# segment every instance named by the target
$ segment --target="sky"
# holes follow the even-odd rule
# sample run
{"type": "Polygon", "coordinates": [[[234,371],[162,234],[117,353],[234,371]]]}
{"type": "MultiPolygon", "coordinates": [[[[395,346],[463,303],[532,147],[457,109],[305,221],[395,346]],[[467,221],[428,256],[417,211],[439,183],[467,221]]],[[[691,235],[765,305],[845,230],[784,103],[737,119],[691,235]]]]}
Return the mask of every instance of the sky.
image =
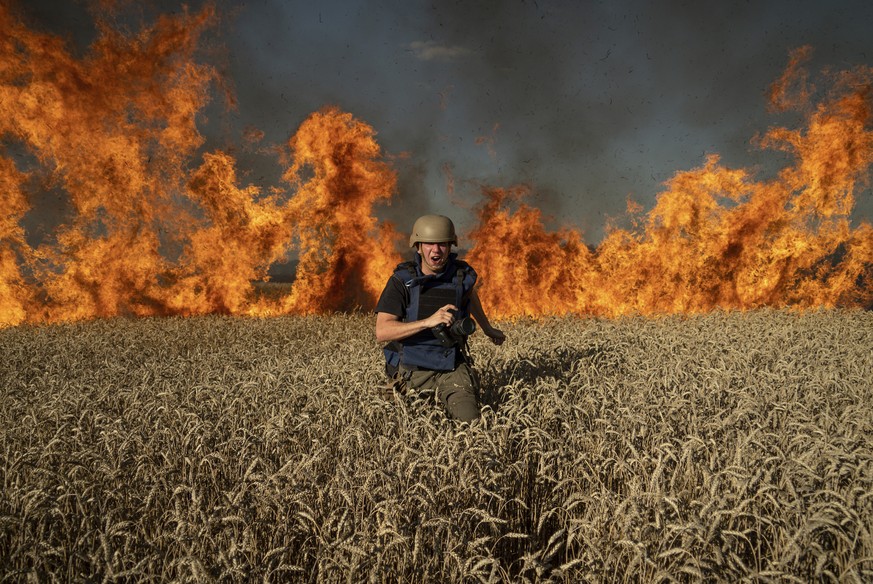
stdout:
{"type": "MultiPolygon", "coordinates": [[[[239,168],[245,179],[265,189],[278,184],[281,168],[268,146],[284,144],[308,114],[332,104],[374,127],[381,147],[398,172],[398,190],[391,205],[375,211],[405,231],[419,214],[434,212],[453,216],[462,234],[474,226],[474,211],[482,185],[506,187],[527,183],[533,191],[530,203],[543,209],[550,226],[580,229],[588,243],[598,243],[608,220],[622,217],[629,197],[648,211],[671,175],[701,166],[708,154],[720,154],[724,166],[750,168],[764,177],[785,160],[774,153],[757,149],[750,141],[772,126],[797,123],[796,116],[769,112],[766,91],[785,69],[792,49],[812,45],[811,73],[873,64],[873,3],[868,0],[719,2],[547,1],[276,0],[218,1],[221,22],[213,35],[211,56],[233,89],[236,105],[230,112],[218,98],[204,114],[201,130],[208,139],[205,150],[239,144],[247,127],[263,131],[262,149],[238,149],[239,168]]],[[[75,46],[86,47],[96,32],[84,4],[75,0],[32,0],[18,3],[32,26],[63,35],[75,46]]],[[[130,2],[137,11],[178,12],[182,2],[130,2]]],[[[855,219],[873,219],[873,197],[869,188],[859,194],[855,219]]],[[[196,10],[202,2],[192,0],[187,6],[196,10]]]]}

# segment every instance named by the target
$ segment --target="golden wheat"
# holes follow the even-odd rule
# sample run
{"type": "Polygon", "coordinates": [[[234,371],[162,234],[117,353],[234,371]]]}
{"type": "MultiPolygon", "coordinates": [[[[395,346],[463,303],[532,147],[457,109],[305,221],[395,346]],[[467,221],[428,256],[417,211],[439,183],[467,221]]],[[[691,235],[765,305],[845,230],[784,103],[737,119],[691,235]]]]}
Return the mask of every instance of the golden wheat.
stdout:
{"type": "Polygon", "coordinates": [[[463,581],[871,581],[873,573],[873,313],[857,311],[762,311],[653,319],[523,319],[504,325],[511,340],[500,348],[472,339],[486,407],[479,422],[454,425],[432,404],[385,393],[380,352],[372,334],[373,316],[354,314],[325,317],[122,319],[0,330],[0,481],[0,580],[4,580],[428,582],[463,581]]]}

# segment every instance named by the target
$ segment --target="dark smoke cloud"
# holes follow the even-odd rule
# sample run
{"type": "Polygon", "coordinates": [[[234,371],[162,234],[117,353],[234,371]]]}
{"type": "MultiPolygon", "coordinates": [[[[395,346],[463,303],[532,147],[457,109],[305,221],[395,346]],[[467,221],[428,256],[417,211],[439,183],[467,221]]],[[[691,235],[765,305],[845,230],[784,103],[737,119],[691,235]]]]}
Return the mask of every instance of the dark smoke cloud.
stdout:
{"type": "MultiPolygon", "coordinates": [[[[763,94],[787,63],[789,50],[807,43],[819,48],[812,68],[865,65],[873,42],[861,23],[873,21],[870,3],[744,3],[700,2],[534,3],[480,2],[472,9],[468,3],[441,2],[432,12],[432,30],[439,30],[448,44],[472,47],[481,60],[469,59],[457,68],[466,85],[483,87],[471,102],[471,119],[501,122],[500,151],[512,176],[529,176],[535,185],[552,187],[561,194],[553,211],[583,216],[620,213],[627,194],[649,206],[662,181],[677,171],[700,165],[706,154],[716,152],[730,165],[759,165],[768,157],[750,147],[750,139],[773,123],[763,94]]],[[[589,232],[599,227],[583,219],[589,232]]]]}

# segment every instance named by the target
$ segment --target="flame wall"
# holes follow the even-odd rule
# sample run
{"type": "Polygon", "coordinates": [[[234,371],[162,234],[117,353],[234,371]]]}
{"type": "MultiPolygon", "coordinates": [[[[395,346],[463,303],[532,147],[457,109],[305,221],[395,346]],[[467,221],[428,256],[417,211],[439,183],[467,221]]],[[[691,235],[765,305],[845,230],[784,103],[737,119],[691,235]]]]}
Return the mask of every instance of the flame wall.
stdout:
{"type": "Polygon", "coordinates": [[[772,128],[759,141],[761,146],[788,153],[794,161],[771,180],[756,181],[748,171],[722,167],[717,156],[710,156],[701,168],[675,174],[646,217],[637,216],[633,230],[613,229],[594,252],[583,246],[579,232],[546,232],[537,210],[524,205],[525,189],[484,189],[485,203],[480,209],[480,224],[471,236],[477,242],[468,259],[481,270],[485,282],[481,294],[484,303],[501,316],[575,313],[613,316],[628,314],[693,313],[721,308],[870,306],[873,301],[873,230],[868,222],[852,227],[850,217],[856,191],[869,185],[873,146],[871,130],[871,68],[840,73],[820,103],[812,103],[801,64],[810,49],[796,51],[784,76],[771,89],[773,109],[795,108],[804,114],[806,122],[802,129],[772,128]]]}
{"type": "MultiPolygon", "coordinates": [[[[400,255],[395,251],[405,238],[373,215],[375,204],[389,202],[396,189],[397,174],[384,158],[372,127],[335,107],[310,114],[285,145],[284,189],[241,185],[234,157],[223,151],[204,152],[197,119],[222,81],[214,67],[198,62],[198,40],[216,20],[212,8],[159,19],[153,27],[125,34],[99,21],[99,36],[84,57],[73,56],[59,38],[29,30],[0,4],[0,113],[0,201],[5,211],[0,226],[0,326],[122,315],[301,314],[371,307],[400,255]],[[37,194],[51,193],[66,213],[47,239],[32,246],[25,228],[37,194]],[[287,295],[277,298],[256,294],[251,282],[265,278],[269,266],[293,253],[300,257],[296,278],[287,295]]],[[[539,210],[526,204],[529,187],[484,188],[468,259],[481,274],[481,296],[488,312],[496,317],[555,314],[603,315],[680,313],[773,306],[870,306],[873,232],[866,222],[853,227],[850,217],[856,192],[868,185],[871,159],[871,68],[833,74],[829,91],[817,92],[809,84],[802,64],[810,49],[800,49],[770,93],[773,110],[800,112],[805,120],[800,129],[774,128],[756,140],[760,147],[776,150],[792,162],[774,177],[759,181],[749,170],[725,168],[714,155],[699,168],[675,174],[646,216],[632,208],[633,227],[613,230],[593,249],[573,227],[549,232],[539,210]]]]}
{"type": "Polygon", "coordinates": [[[0,225],[0,323],[46,322],[121,315],[272,314],[346,310],[370,305],[399,258],[391,225],[378,225],[370,210],[377,201],[388,199],[395,190],[396,174],[382,159],[372,127],[333,107],[309,115],[287,145],[289,167],[283,176],[294,196],[276,188],[266,195],[256,185],[240,186],[234,158],[225,152],[206,152],[197,168],[188,168],[204,141],[195,123],[219,78],[214,68],[195,62],[198,38],[216,19],[212,8],[160,19],[154,27],[126,36],[101,23],[99,38],[85,58],[73,58],[59,39],[28,30],[0,5],[0,27],[9,31],[0,49],[0,132],[10,146],[0,161],[0,201],[8,214],[0,225]],[[28,191],[57,190],[68,200],[71,212],[50,240],[34,249],[28,244],[22,223],[29,210],[28,191]],[[280,300],[255,294],[251,281],[264,279],[271,264],[284,258],[292,250],[300,257],[296,280],[288,295],[280,300]]]}

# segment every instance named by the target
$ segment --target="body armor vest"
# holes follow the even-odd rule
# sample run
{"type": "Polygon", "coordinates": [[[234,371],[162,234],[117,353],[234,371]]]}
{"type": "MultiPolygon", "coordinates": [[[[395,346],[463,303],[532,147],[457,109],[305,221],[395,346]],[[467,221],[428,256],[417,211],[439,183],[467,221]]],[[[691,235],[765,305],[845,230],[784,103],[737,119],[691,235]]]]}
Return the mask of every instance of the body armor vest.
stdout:
{"type": "MultiPolygon", "coordinates": [[[[398,264],[393,276],[403,283],[409,294],[409,303],[406,310],[405,322],[412,322],[429,317],[445,304],[452,304],[460,308],[454,318],[459,319],[469,316],[469,297],[477,278],[476,272],[466,263],[456,259],[457,254],[451,253],[445,271],[438,275],[423,275],[420,265],[420,257],[417,253],[415,260],[398,264]]],[[[390,374],[402,364],[414,368],[442,371],[450,371],[456,368],[460,346],[443,347],[431,330],[425,330],[400,341],[388,343],[384,349],[386,361],[386,371],[390,374]]]]}

